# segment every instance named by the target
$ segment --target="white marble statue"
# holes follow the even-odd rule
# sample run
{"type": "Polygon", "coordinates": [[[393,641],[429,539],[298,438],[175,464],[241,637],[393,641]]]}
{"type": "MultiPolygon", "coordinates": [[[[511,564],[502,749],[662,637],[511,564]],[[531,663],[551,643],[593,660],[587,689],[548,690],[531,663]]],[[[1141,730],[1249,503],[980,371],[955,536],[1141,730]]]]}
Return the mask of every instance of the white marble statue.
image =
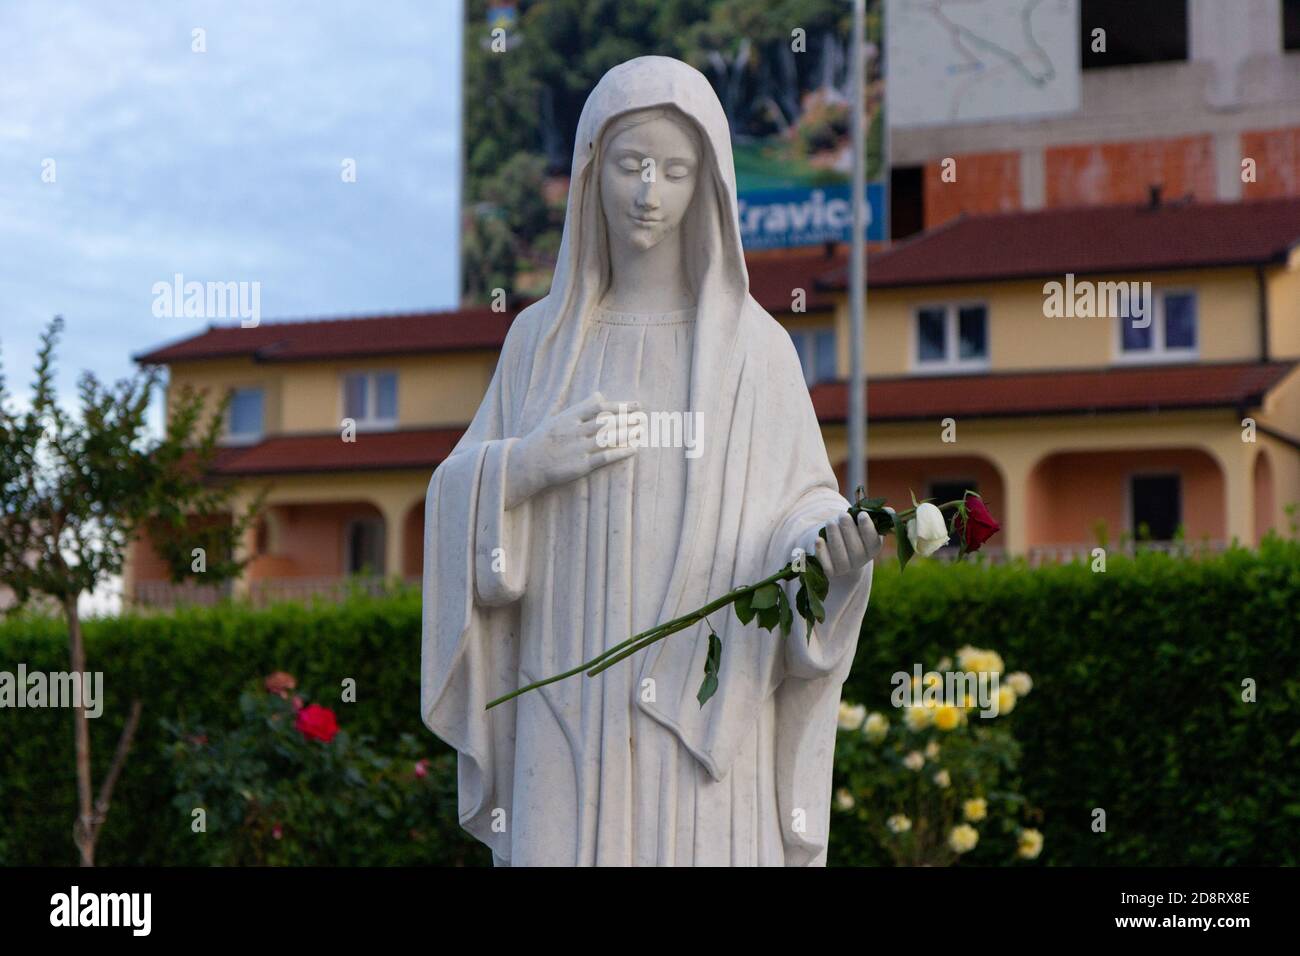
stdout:
{"type": "Polygon", "coordinates": [[[845,512],[791,338],[748,294],[728,125],[717,97],[702,74],[675,59],[643,56],[608,71],[587,100],[578,127],[563,238],[550,295],[524,311],[513,324],[486,396],[462,441],[433,474],[427,496],[423,600],[422,714],[427,726],[459,752],[459,813],[463,827],[490,847],[497,865],[824,865],[838,703],[864,615],[879,538],[865,514],[856,522],[845,512]],[[591,678],[576,675],[485,711],[486,702],[534,680],[566,670],[628,637],[779,569],[799,546],[815,550],[832,581],[825,618],[808,641],[800,619],[787,638],[722,613],[710,621],[723,643],[720,685],[706,705],[698,702],[709,629],[685,630],[591,678]],[[619,407],[696,424],[692,441],[646,441],[645,422],[613,447],[603,424],[619,407]]]}

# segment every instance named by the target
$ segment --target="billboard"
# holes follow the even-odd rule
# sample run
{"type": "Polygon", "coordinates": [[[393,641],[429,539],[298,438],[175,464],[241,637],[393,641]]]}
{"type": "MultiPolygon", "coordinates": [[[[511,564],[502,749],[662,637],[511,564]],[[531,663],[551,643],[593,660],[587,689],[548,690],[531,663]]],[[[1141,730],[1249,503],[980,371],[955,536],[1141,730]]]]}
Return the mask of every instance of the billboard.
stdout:
{"type": "MultiPolygon", "coordinates": [[[[462,295],[465,302],[484,301],[498,288],[517,296],[545,293],[559,245],[575,129],[585,97],[607,69],[634,56],[656,54],[676,57],[700,69],[716,90],[731,127],[745,248],[768,250],[851,239],[850,43],[852,5],[841,0],[808,0],[799,4],[773,4],[766,0],[684,0],[671,4],[646,4],[616,0],[519,0],[515,3],[465,0],[463,98],[462,295]]],[[[867,0],[867,168],[870,240],[884,240],[888,233],[882,59],[882,0],[867,0]]]]}
{"type": "Polygon", "coordinates": [[[902,128],[1059,115],[1078,110],[1080,99],[1079,33],[1079,0],[887,0],[888,37],[887,54],[891,126],[902,128]]]}

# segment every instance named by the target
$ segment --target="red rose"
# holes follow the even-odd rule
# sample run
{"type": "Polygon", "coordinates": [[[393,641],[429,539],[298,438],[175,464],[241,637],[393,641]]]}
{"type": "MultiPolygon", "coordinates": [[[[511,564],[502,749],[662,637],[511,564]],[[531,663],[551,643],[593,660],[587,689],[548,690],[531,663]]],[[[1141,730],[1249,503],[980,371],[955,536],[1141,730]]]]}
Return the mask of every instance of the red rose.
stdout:
{"type": "Polygon", "coordinates": [[[339,730],[334,712],[317,704],[311,704],[298,711],[295,726],[306,738],[318,740],[326,743],[330,742],[339,730]]]}
{"type": "Polygon", "coordinates": [[[1000,525],[988,511],[981,498],[975,495],[968,495],[965,499],[966,512],[965,517],[959,512],[955,519],[953,530],[964,545],[965,551],[970,552],[976,551],[990,538],[1000,530],[1000,525]]]}
{"type": "Polygon", "coordinates": [[[429,760],[427,759],[420,759],[414,766],[414,773],[417,778],[424,778],[428,774],[429,760]]]}

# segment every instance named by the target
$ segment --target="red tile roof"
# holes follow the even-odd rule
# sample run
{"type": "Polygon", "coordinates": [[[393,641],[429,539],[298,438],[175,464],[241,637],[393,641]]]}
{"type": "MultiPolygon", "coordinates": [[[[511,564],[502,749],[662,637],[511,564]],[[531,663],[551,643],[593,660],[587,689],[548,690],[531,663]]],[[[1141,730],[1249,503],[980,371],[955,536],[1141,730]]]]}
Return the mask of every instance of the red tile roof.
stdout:
{"type": "MultiPolygon", "coordinates": [[[[1014,212],[961,217],[869,257],[868,286],[878,288],[1082,274],[1126,273],[1281,262],[1300,241],[1300,197],[1241,202],[1167,203],[1154,208],[1145,205],[1109,206],[1014,212]]],[[[847,287],[846,267],[826,272],[821,281],[822,289],[841,290],[847,287]]]]}
{"type": "MultiPolygon", "coordinates": [[[[516,314],[528,303],[524,302],[501,314],[484,307],[434,312],[307,321],[269,322],[247,329],[237,326],[213,326],[201,333],[135,356],[137,362],[149,364],[224,358],[249,357],[258,362],[286,362],[403,354],[414,354],[500,348],[516,314]]],[[[749,261],[751,293],[770,312],[789,312],[794,288],[806,289],[808,312],[832,308],[831,296],[817,291],[816,277],[843,264],[845,258],[796,253],[754,258],[749,261]]]]}
{"type": "MultiPolygon", "coordinates": [[[[995,417],[1258,406],[1263,396],[1300,363],[1273,362],[1106,368],[1097,370],[1067,370],[871,380],[868,384],[868,418],[874,422],[969,417],[995,417]]],[[[816,385],[811,392],[818,417],[823,423],[847,421],[848,390],[845,381],[816,385]]]]}
{"type": "Polygon", "coordinates": [[[250,357],[259,362],[287,362],[370,356],[499,348],[517,311],[498,313],[487,307],[452,311],[308,321],[264,323],[246,329],[239,326],[211,326],[205,332],[136,356],[136,361],[147,364],[163,364],[179,361],[242,357],[250,357]]]}
{"type": "Polygon", "coordinates": [[[463,427],[372,432],[358,431],[355,442],[344,442],[339,433],[285,435],[271,436],[253,445],[226,447],[218,453],[213,470],[217,474],[231,476],[249,476],[300,473],[413,469],[431,469],[448,456],[464,432],[463,427]]]}

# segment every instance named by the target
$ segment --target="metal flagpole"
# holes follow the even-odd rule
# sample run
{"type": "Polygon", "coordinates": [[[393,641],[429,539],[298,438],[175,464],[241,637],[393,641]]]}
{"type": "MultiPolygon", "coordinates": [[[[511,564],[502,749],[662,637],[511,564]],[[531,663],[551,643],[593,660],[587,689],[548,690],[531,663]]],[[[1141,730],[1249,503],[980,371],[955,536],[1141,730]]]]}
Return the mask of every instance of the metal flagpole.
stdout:
{"type": "Polygon", "coordinates": [[[853,0],[853,30],[851,62],[853,163],[852,182],[853,229],[850,265],[850,368],[848,422],[848,491],[851,496],[858,487],[866,485],[866,376],[864,364],[866,259],[865,240],[866,220],[865,185],[866,163],[865,124],[865,0],[853,0]]]}

